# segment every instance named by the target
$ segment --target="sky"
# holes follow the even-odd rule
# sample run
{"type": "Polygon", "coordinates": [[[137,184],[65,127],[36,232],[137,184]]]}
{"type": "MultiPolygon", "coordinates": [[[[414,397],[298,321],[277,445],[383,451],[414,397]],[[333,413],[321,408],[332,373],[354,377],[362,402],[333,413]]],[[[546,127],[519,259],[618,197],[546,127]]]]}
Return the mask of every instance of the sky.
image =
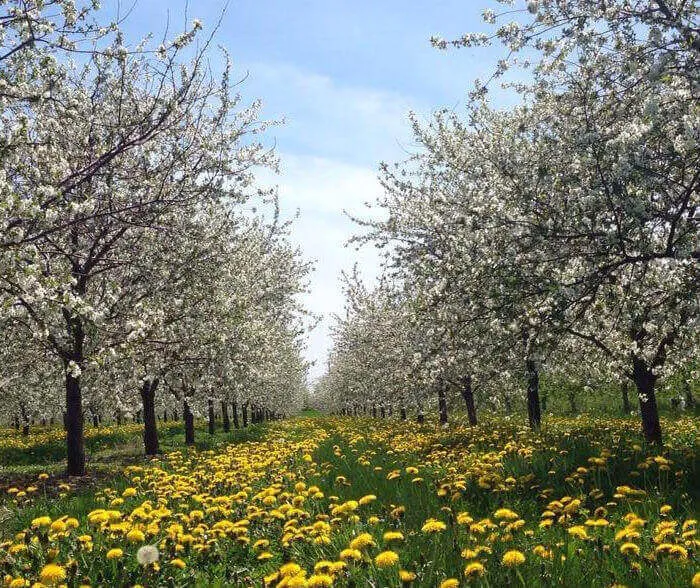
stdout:
{"type": "MultiPolygon", "coordinates": [[[[136,39],[150,30],[160,39],[169,21],[172,32],[196,18],[203,22],[204,32],[211,31],[226,8],[215,42],[227,48],[239,77],[247,77],[240,90],[245,100],[262,99],[264,119],[285,120],[283,125],[272,127],[265,141],[274,145],[281,160],[281,174],[260,173],[260,183],[279,186],[281,211],[285,219],[300,215],[293,225],[291,238],[316,265],[304,303],[323,320],[309,335],[306,355],[314,364],[310,373],[312,380],[322,374],[331,344],[329,335],[332,313],[343,313],[341,270],[350,270],[356,262],[362,276],[371,283],[379,273],[379,255],[370,247],[358,251],[345,243],[360,230],[344,212],[367,219],[378,213],[364,207],[382,193],[377,178],[378,163],[401,161],[416,151],[407,117],[410,110],[426,121],[432,112],[440,108],[463,109],[473,79],[489,77],[500,55],[497,49],[468,49],[439,51],[429,44],[433,34],[449,39],[485,28],[480,16],[482,9],[495,6],[488,0],[229,0],[138,0],[124,26],[127,35],[136,39]]],[[[212,62],[220,58],[218,52],[212,52],[212,62]]]]}

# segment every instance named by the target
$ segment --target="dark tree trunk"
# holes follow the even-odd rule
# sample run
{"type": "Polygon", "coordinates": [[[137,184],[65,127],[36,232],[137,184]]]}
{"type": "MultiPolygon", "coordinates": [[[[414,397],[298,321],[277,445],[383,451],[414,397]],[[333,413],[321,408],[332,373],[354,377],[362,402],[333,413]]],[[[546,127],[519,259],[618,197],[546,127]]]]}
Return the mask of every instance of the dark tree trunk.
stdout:
{"type": "Polygon", "coordinates": [[[79,377],[74,377],[66,368],[66,420],[67,442],[67,472],[69,476],[85,476],[85,471],[84,420],[83,422],[82,400],[79,377]]]}
{"type": "Polygon", "coordinates": [[[446,397],[447,383],[445,382],[440,382],[438,385],[438,401],[439,417],[439,421],[441,425],[447,424],[448,420],[447,405],[446,397]]]}
{"type": "Polygon", "coordinates": [[[144,425],[144,449],[146,455],[157,455],[159,451],[159,445],[156,418],[155,405],[155,391],[159,382],[158,378],[153,381],[146,379],[142,385],[141,392],[142,406],[144,425]]]}
{"type": "Polygon", "coordinates": [[[541,411],[539,395],[539,373],[535,361],[531,359],[526,360],[527,382],[527,404],[529,424],[533,430],[539,430],[541,423],[541,411]]]}
{"type": "Polygon", "coordinates": [[[376,404],[372,406],[372,417],[375,418],[377,417],[377,409],[376,404]]]}
{"type": "Polygon", "coordinates": [[[99,425],[99,421],[98,416],[97,414],[93,412],[92,415],[92,419],[93,427],[97,428],[99,425]]]}
{"type": "Polygon", "coordinates": [[[224,432],[229,433],[230,431],[230,424],[227,401],[223,400],[222,399],[221,404],[222,420],[224,432]]]}
{"type": "Polygon", "coordinates": [[[245,402],[242,406],[242,416],[243,426],[244,428],[248,426],[248,402],[245,402]]]}
{"type": "Polygon", "coordinates": [[[465,403],[467,411],[469,424],[472,426],[477,426],[477,417],[472,386],[472,379],[470,373],[462,379],[461,393],[465,403]]]}
{"type": "Polygon", "coordinates": [[[381,418],[386,418],[386,410],[384,406],[382,405],[380,408],[380,414],[381,418]]]}
{"type": "Polygon", "coordinates": [[[167,423],[168,421],[168,416],[167,409],[164,409],[163,411],[163,415],[162,419],[164,423],[167,423]]]}
{"type": "Polygon", "coordinates": [[[624,380],[621,385],[621,391],[622,399],[623,411],[625,415],[629,415],[632,410],[631,403],[630,403],[628,390],[629,388],[627,380],[624,380]]]}
{"type": "Polygon", "coordinates": [[[22,421],[22,432],[23,436],[28,436],[30,431],[30,425],[25,403],[21,401],[20,406],[20,410],[22,421]]]}
{"type": "Polygon", "coordinates": [[[635,357],[633,360],[633,375],[639,397],[639,402],[644,436],[647,442],[662,445],[662,434],[659,420],[658,409],[654,390],[656,377],[648,367],[644,361],[635,357]]]}
{"type": "Polygon", "coordinates": [[[417,414],[417,420],[418,424],[423,424],[425,421],[425,417],[422,411],[419,411],[417,414]]]}
{"type": "Polygon", "coordinates": [[[173,408],[173,419],[174,421],[178,421],[178,413],[176,408],[173,408]]]}
{"type": "Polygon", "coordinates": [[[402,407],[400,410],[401,420],[405,421],[406,419],[407,421],[407,412],[405,407],[402,407]]]}
{"type": "Polygon", "coordinates": [[[194,445],[195,441],[194,421],[194,417],[191,411],[187,400],[184,400],[183,405],[183,415],[185,427],[185,441],[186,445],[194,445]]]}
{"type": "Polygon", "coordinates": [[[116,421],[117,425],[121,425],[122,423],[122,419],[121,412],[117,412],[116,415],[116,421]]]}
{"type": "Polygon", "coordinates": [[[16,414],[15,413],[13,420],[13,427],[15,430],[19,430],[20,428],[20,419],[18,415],[16,414]]]}
{"type": "Polygon", "coordinates": [[[208,431],[210,435],[214,435],[215,429],[215,422],[214,403],[213,399],[209,398],[207,399],[208,406],[208,431]]]}
{"type": "Polygon", "coordinates": [[[235,429],[239,429],[240,427],[238,415],[238,409],[237,402],[234,400],[232,403],[232,415],[234,427],[235,429]]]}
{"type": "Polygon", "coordinates": [[[684,393],[686,405],[686,410],[690,411],[694,411],[695,407],[695,401],[694,397],[692,393],[692,389],[689,381],[685,380],[684,383],[684,393]]]}

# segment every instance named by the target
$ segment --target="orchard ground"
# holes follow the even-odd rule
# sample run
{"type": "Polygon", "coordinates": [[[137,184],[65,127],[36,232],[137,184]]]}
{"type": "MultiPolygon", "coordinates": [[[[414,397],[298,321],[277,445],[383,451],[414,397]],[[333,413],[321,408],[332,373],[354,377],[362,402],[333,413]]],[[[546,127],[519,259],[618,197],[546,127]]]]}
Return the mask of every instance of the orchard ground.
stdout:
{"type": "Polygon", "coordinates": [[[546,419],[541,433],[534,433],[514,419],[494,418],[472,428],[457,422],[445,429],[430,421],[422,426],[408,421],[304,415],[298,418],[253,426],[227,434],[206,435],[206,423],[198,423],[198,447],[183,450],[184,431],[179,423],[160,424],[162,456],[143,458],[139,424],[90,429],[87,436],[91,477],[66,479],[62,473],[60,428],[38,429],[28,437],[6,429],[1,437],[0,569],[5,585],[78,585],[389,586],[690,586],[700,580],[697,527],[700,500],[698,452],[700,421],[697,417],[664,418],[665,448],[643,445],[636,419],[591,417],[546,419]]]}

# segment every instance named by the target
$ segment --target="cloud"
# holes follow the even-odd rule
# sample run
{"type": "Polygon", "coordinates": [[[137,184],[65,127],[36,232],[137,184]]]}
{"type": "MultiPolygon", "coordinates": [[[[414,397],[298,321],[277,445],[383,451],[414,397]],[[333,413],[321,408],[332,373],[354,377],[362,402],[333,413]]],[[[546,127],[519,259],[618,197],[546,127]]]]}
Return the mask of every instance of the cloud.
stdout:
{"type": "Polygon", "coordinates": [[[246,65],[251,74],[246,83],[246,92],[266,97],[263,115],[269,118],[286,118],[286,124],[273,129],[282,165],[280,175],[265,171],[258,177],[263,185],[278,185],[282,215],[291,218],[298,208],[300,215],[293,224],[292,239],[300,245],[305,256],[317,261],[305,302],[310,311],[322,315],[323,320],[309,336],[307,358],[316,362],[311,371],[312,380],[324,371],[326,355],[331,346],[329,329],[333,313],[341,314],[345,305],[341,283],[341,270],[350,271],[356,263],[360,274],[370,284],[379,275],[380,257],[375,247],[346,246],[347,240],[363,230],[345,215],[344,211],[358,218],[375,218],[381,211],[366,208],[365,203],[373,203],[382,192],[377,176],[378,162],[405,159],[412,147],[412,133],[406,114],[417,106],[399,93],[377,89],[345,85],[325,76],[283,64],[254,63],[246,65]]]}
{"type": "Polygon", "coordinates": [[[355,245],[346,245],[347,241],[362,230],[343,214],[344,210],[364,218],[377,218],[378,211],[365,209],[364,202],[373,202],[382,191],[374,169],[327,158],[281,153],[282,169],[279,177],[267,172],[260,176],[261,184],[278,184],[283,217],[290,218],[298,208],[300,215],[292,225],[292,239],[299,244],[306,258],[316,260],[316,270],[311,278],[310,291],[305,300],[308,309],[322,316],[323,320],[309,336],[307,358],[316,362],[311,372],[312,378],[319,376],[324,370],[324,360],[331,345],[329,330],[333,313],[342,314],[344,299],[341,284],[341,270],[350,271],[356,262],[360,275],[371,284],[379,274],[380,258],[374,247],[361,247],[358,252],[355,245]]]}
{"type": "Polygon", "coordinates": [[[370,88],[344,85],[326,76],[301,70],[290,65],[282,64],[246,63],[249,74],[246,84],[246,94],[263,96],[265,115],[272,118],[285,118],[285,124],[274,131],[281,150],[287,153],[315,156],[374,167],[380,160],[406,157],[405,148],[410,149],[412,135],[407,115],[410,110],[420,110],[420,106],[398,93],[370,88]]]}

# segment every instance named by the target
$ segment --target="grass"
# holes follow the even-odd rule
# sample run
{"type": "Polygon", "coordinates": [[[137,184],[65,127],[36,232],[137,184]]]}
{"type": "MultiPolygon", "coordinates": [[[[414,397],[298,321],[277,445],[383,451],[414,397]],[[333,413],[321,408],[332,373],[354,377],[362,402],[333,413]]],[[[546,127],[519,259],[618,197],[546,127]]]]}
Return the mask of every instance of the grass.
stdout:
{"type": "MultiPolygon", "coordinates": [[[[430,422],[424,426],[388,419],[333,418],[306,412],[302,417],[209,436],[203,423],[197,423],[197,447],[185,449],[181,425],[169,424],[160,430],[162,457],[145,459],[137,426],[107,427],[91,432],[91,478],[65,483],[54,430],[37,430],[26,440],[21,462],[3,468],[0,487],[0,573],[34,582],[49,560],[63,566],[70,586],[86,582],[95,585],[232,586],[272,585],[293,586],[435,586],[452,577],[463,586],[689,586],[699,568],[696,530],[700,498],[698,447],[700,419],[664,419],[667,443],[663,451],[643,445],[634,420],[602,417],[546,419],[541,433],[532,433],[516,419],[493,418],[473,429],[458,422],[446,430],[430,422]],[[134,554],[142,543],[156,544],[160,551],[159,569],[139,566],[134,554]],[[358,560],[339,558],[362,533],[369,533],[373,544],[360,547],[358,560]],[[47,529],[36,522],[43,515],[53,522],[76,518],[77,529],[47,529]],[[400,563],[383,568],[375,557],[384,549],[397,552],[400,563]],[[509,568],[501,560],[510,549],[523,553],[525,563],[509,568]],[[385,532],[401,532],[403,541],[383,545],[385,532]],[[118,546],[125,553],[119,561],[106,560],[105,553],[118,546]],[[291,574],[288,562],[298,563],[306,576],[291,574]],[[423,528],[429,518],[440,522],[435,533],[423,528]],[[145,537],[132,543],[127,534],[136,528],[145,537]],[[414,581],[401,581],[399,568],[415,575],[414,581]],[[624,542],[633,544],[639,553],[619,551],[624,542]],[[90,534],[90,550],[76,537],[90,534]],[[171,561],[183,560],[184,570],[171,561]],[[59,455],[52,463],[40,460],[59,455]],[[40,481],[39,471],[51,474],[40,481]]],[[[19,449],[13,438],[0,442],[2,460],[19,449]]]]}

